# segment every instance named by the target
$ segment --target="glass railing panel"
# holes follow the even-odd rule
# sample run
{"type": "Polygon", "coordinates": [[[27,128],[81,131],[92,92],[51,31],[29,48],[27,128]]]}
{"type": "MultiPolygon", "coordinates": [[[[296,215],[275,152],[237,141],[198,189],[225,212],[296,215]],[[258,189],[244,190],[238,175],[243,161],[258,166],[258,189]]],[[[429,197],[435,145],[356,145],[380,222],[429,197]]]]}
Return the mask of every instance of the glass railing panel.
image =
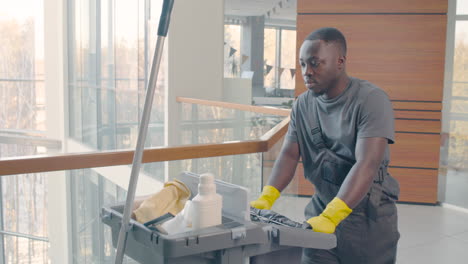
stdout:
{"type": "Polygon", "coordinates": [[[193,144],[211,144],[232,141],[236,141],[257,140],[276,125],[287,117],[270,114],[266,114],[211,106],[182,103],[182,115],[180,127],[180,140],[178,144],[182,145],[193,144]]]}
{"type": "Polygon", "coordinates": [[[48,251],[48,217],[47,210],[48,206],[47,185],[47,179],[46,174],[42,173],[33,174],[6,176],[0,177],[0,202],[2,209],[0,216],[0,225],[1,249],[4,255],[0,257],[4,259],[6,263],[47,263],[49,258],[48,251]]]}
{"type": "MultiPolygon", "coordinates": [[[[68,259],[58,259],[64,263],[115,263],[115,251],[112,241],[111,229],[101,222],[101,207],[108,207],[125,202],[129,175],[119,175],[94,168],[79,170],[34,174],[1,176],[0,201],[2,208],[0,218],[0,263],[51,263],[53,256],[62,255],[69,255],[68,259]],[[65,189],[61,196],[51,188],[59,188],[55,181],[61,178],[65,179],[60,187],[65,189]],[[57,201],[66,201],[67,206],[63,208],[57,207],[57,201]],[[65,240],[70,241],[68,252],[65,245],[57,242],[65,240]],[[61,230],[69,230],[64,233],[57,232],[57,228],[61,230]]],[[[141,175],[139,185],[148,185],[148,175],[141,175]]],[[[146,195],[152,192],[139,188],[136,195],[146,195]]],[[[138,263],[126,257],[124,263],[138,263]]]]}
{"type": "MultiPolygon", "coordinates": [[[[444,114],[447,119],[447,124],[443,139],[443,140],[449,144],[442,144],[441,153],[440,171],[443,176],[446,176],[445,189],[445,202],[451,204],[465,208],[468,208],[468,194],[465,189],[468,183],[468,161],[468,98],[464,97],[453,97],[451,103],[450,112],[444,114]]],[[[467,85],[464,86],[466,89],[467,85]]]]}
{"type": "Polygon", "coordinates": [[[54,154],[59,153],[61,148],[61,142],[57,140],[53,140],[47,139],[39,134],[31,133],[24,131],[14,131],[2,130],[0,133],[0,159],[10,158],[39,155],[54,154]]]}
{"type": "Polygon", "coordinates": [[[197,174],[208,173],[212,173],[217,179],[244,187],[248,189],[252,198],[258,194],[262,183],[261,175],[262,171],[262,153],[254,153],[252,154],[234,155],[215,157],[175,161],[167,162],[171,172],[170,179],[176,178],[181,173],[185,171],[192,172],[197,174]]]}
{"type": "Polygon", "coordinates": [[[47,224],[46,226],[48,216],[46,211],[48,202],[47,199],[47,178],[45,173],[39,173],[35,174],[29,174],[10,176],[5,176],[0,179],[1,189],[2,219],[3,217],[2,230],[8,232],[14,232],[26,235],[46,238],[48,235],[47,224]]]}
{"type": "MultiPolygon", "coordinates": [[[[108,178],[110,177],[121,176],[125,177],[125,175],[101,175],[93,169],[78,170],[68,171],[69,183],[70,196],[71,200],[69,209],[70,213],[71,234],[69,234],[72,242],[71,249],[71,255],[73,263],[114,263],[115,255],[115,251],[112,242],[112,236],[111,229],[101,222],[101,208],[106,207],[125,202],[126,196],[126,188],[117,184],[108,178]]],[[[127,261],[127,263],[137,263],[132,261],[127,261]]]]}
{"type": "MultiPolygon", "coordinates": [[[[171,133],[168,146],[176,146],[198,144],[216,144],[225,142],[257,140],[276,125],[287,117],[271,114],[265,114],[226,108],[184,103],[178,103],[182,111],[180,120],[175,120],[177,129],[171,133]]],[[[80,135],[73,135],[64,142],[54,139],[45,138],[45,133],[31,135],[22,133],[11,136],[3,137],[0,131],[0,158],[17,157],[41,155],[53,155],[62,153],[62,145],[66,145],[66,153],[83,153],[120,150],[135,150],[138,134],[138,122],[121,122],[108,126],[89,126],[77,128],[82,130],[80,135]],[[11,149],[10,144],[23,144],[22,149],[11,149]]],[[[153,121],[149,124],[145,148],[160,147],[165,145],[164,132],[164,123],[153,121]]]]}

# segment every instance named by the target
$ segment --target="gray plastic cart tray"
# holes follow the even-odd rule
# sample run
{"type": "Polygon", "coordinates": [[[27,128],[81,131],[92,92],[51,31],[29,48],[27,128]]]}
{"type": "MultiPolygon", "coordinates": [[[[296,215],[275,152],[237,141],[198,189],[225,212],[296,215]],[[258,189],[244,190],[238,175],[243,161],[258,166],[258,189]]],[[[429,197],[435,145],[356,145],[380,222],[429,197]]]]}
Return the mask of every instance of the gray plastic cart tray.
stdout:
{"type": "MultiPolygon", "coordinates": [[[[141,263],[165,263],[176,264],[220,263],[224,264],[228,263],[243,264],[248,258],[253,263],[299,263],[302,247],[325,249],[336,247],[336,235],[319,233],[308,230],[249,221],[245,219],[244,203],[248,198],[248,192],[242,187],[216,180],[217,190],[223,197],[223,223],[220,225],[172,235],[165,235],[150,229],[134,220],[130,221],[131,229],[128,236],[125,251],[126,255],[141,263]],[[237,218],[234,212],[238,212],[237,218]]],[[[101,216],[103,222],[111,227],[113,244],[116,246],[122,220],[123,205],[118,205],[110,208],[103,208],[101,216]]],[[[179,177],[192,191],[192,195],[196,195],[197,191],[196,187],[198,175],[190,173],[184,173],[179,177]]]]}

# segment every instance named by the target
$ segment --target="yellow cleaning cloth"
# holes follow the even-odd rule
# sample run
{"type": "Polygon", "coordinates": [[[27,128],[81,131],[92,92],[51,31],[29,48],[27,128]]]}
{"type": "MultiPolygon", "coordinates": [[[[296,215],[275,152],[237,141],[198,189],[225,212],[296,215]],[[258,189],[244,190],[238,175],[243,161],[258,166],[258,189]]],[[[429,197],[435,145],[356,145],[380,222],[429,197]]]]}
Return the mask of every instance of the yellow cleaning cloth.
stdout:
{"type": "Polygon", "coordinates": [[[169,212],[174,215],[178,214],[184,207],[186,202],[191,194],[190,190],[185,184],[178,180],[173,180],[175,181],[170,181],[164,184],[164,188],[160,191],[149,198],[143,201],[139,208],[134,211],[135,217],[138,222],[143,223],[147,222],[165,214],[169,212]]]}

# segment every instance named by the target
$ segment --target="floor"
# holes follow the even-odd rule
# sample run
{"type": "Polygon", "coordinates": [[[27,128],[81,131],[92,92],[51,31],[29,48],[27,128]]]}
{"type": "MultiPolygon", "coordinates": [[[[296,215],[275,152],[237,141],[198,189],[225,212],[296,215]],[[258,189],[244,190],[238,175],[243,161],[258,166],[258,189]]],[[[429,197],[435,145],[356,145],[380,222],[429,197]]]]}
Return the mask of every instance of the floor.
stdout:
{"type": "MultiPolygon", "coordinates": [[[[468,209],[461,211],[440,206],[418,205],[398,204],[399,216],[399,228],[401,235],[399,244],[397,264],[439,264],[444,263],[457,264],[459,263],[464,264],[468,263],[468,209]]],[[[302,221],[302,210],[307,202],[307,198],[297,198],[282,196],[275,205],[273,209],[297,221],[302,221]],[[291,204],[296,204],[296,206],[291,206],[291,204]]]]}
{"type": "Polygon", "coordinates": [[[399,216],[399,227],[401,235],[398,254],[398,264],[416,264],[421,263],[428,264],[451,263],[455,264],[460,263],[468,263],[468,212],[462,212],[449,208],[438,206],[408,205],[398,204],[399,216]]]}
{"type": "Polygon", "coordinates": [[[463,207],[468,209],[468,194],[467,190],[468,182],[468,171],[461,171],[449,170],[447,174],[446,186],[445,195],[445,201],[448,203],[463,207]]]}

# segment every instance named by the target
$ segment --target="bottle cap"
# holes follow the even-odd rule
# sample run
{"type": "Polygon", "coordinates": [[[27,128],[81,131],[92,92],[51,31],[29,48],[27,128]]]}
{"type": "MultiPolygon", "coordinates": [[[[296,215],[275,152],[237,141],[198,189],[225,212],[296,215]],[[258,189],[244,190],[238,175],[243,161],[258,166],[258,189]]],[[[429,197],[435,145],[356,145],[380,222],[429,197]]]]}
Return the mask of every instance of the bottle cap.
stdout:
{"type": "Polygon", "coordinates": [[[200,176],[200,181],[198,186],[198,190],[199,194],[204,195],[209,194],[216,193],[216,186],[214,183],[214,175],[210,173],[206,173],[201,175],[200,176]]]}

